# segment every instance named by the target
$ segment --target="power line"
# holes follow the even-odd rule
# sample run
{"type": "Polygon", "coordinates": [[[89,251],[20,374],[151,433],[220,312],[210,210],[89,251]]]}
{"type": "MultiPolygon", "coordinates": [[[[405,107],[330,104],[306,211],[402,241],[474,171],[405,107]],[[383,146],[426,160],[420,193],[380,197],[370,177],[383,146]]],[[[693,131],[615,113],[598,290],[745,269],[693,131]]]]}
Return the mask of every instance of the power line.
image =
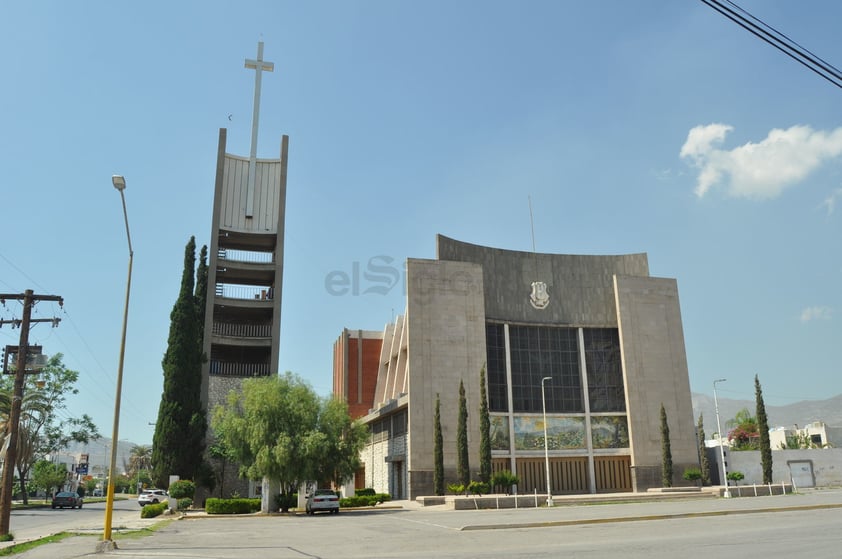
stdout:
{"type": "Polygon", "coordinates": [[[700,0],[705,4],[762,40],[780,51],[837,87],[842,88],[842,72],[831,64],[817,56],[794,41],[785,34],[770,26],[735,3],[728,0],[700,0]]]}

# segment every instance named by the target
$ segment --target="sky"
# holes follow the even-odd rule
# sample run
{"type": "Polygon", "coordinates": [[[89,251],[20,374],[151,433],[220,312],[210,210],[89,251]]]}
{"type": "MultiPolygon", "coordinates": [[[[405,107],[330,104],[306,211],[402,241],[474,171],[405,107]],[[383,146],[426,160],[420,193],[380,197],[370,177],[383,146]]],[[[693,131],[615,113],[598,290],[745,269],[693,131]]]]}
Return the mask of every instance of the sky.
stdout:
{"type": "MultiPolygon", "coordinates": [[[[121,407],[119,439],[151,445],[163,384],[161,361],[167,342],[170,312],[178,294],[186,242],[209,245],[218,130],[228,128],[228,153],[249,156],[255,71],[243,68],[261,40],[275,71],[263,74],[257,156],[278,159],[282,134],[290,137],[287,192],[280,367],[304,377],[321,396],[331,393],[332,346],[344,328],[380,330],[405,308],[402,278],[405,258],[435,258],[435,234],[502,249],[533,250],[552,254],[648,254],[651,275],[678,280],[691,390],[712,395],[715,378],[720,398],[754,399],[754,375],[759,375],[767,406],[840,395],[842,184],[842,91],[696,0],[529,1],[409,0],[149,2],[6,2],[0,26],[0,107],[0,199],[4,224],[0,236],[0,292],[61,295],[64,308],[45,301],[35,306],[34,318],[61,317],[60,326],[34,325],[29,338],[81,374],[66,415],[90,414],[104,436],[111,436],[129,252],[119,193],[111,185],[111,174],[126,176],[125,196],[134,254],[121,407]],[[348,289],[336,289],[335,277],[347,277],[348,289]]],[[[830,1],[741,0],[741,6],[831,63],[842,64],[838,27],[842,4],[830,1]]],[[[19,331],[0,327],[0,344],[17,344],[19,331]]],[[[20,317],[20,304],[7,300],[0,319],[20,317]]]]}

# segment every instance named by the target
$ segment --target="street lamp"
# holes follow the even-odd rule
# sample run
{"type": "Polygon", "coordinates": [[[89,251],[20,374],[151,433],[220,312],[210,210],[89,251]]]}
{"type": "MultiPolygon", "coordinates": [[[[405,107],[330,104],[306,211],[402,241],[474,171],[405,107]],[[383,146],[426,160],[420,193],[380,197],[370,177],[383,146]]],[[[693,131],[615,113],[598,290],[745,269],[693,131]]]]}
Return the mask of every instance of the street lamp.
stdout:
{"type": "Polygon", "coordinates": [[[552,498],[550,475],[550,471],[548,451],[547,426],[545,388],[545,381],[552,381],[552,377],[543,377],[541,382],[542,398],[543,420],[544,445],[545,455],[546,485],[547,483],[547,506],[550,507],[554,506],[552,498]]]}
{"type": "Polygon", "coordinates": [[[723,497],[728,498],[731,496],[728,488],[727,471],[721,434],[721,429],[719,411],[716,388],[716,384],[720,382],[724,382],[728,379],[721,378],[714,381],[713,386],[714,390],[715,410],[719,443],[720,460],[722,468],[721,472],[723,481],[725,486],[723,497]]]}
{"type": "Polygon", "coordinates": [[[117,548],[111,538],[114,495],[114,483],[119,436],[119,423],[122,383],[126,335],[133,260],[133,254],[124,191],[126,187],[126,182],[124,177],[120,175],[112,175],[112,184],[120,193],[126,230],[129,254],[128,267],[128,274],[119,358],[116,388],[112,441],[110,456],[110,465],[108,475],[108,485],[103,538],[107,548],[117,548]]]}

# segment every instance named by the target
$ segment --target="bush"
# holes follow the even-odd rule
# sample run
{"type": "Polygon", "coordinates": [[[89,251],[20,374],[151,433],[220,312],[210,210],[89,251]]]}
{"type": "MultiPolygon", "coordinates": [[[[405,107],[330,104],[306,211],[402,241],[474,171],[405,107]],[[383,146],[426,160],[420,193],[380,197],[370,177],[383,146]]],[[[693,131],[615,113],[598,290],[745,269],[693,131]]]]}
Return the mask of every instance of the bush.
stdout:
{"type": "Polygon", "coordinates": [[[205,507],[207,514],[249,514],[260,511],[261,506],[261,499],[243,499],[245,498],[230,499],[208,498],[205,507]]]}
{"type": "Polygon", "coordinates": [[[343,498],[340,499],[340,507],[345,508],[353,508],[371,506],[375,506],[384,502],[391,500],[391,496],[387,493],[367,494],[360,495],[358,492],[355,496],[343,498]]]}
{"type": "Polygon", "coordinates": [[[447,487],[448,491],[449,491],[454,494],[463,494],[465,491],[465,486],[462,484],[457,484],[459,483],[455,484],[448,484],[447,487]]]}
{"type": "Polygon", "coordinates": [[[700,469],[695,467],[691,467],[684,470],[683,476],[683,480],[696,482],[702,478],[702,473],[700,469]]]}
{"type": "Polygon", "coordinates": [[[298,493],[287,494],[278,494],[275,498],[276,504],[279,510],[283,512],[288,512],[290,508],[294,508],[297,507],[298,501],[298,493]]]}
{"type": "Polygon", "coordinates": [[[163,503],[151,504],[145,505],[141,510],[141,518],[153,518],[158,516],[162,514],[167,508],[167,502],[161,502],[163,503]]]}
{"type": "Polygon", "coordinates": [[[375,495],[375,490],[372,488],[361,488],[363,489],[355,490],[355,495],[358,496],[371,496],[375,495]]]}
{"type": "Polygon", "coordinates": [[[511,491],[511,487],[520,483],[519,477],[508,470],[501,470],[492,475],[491,482],[491,486],[498,486],[503,488],[508,495],[511,491]]]}
{"type": "Polygon", "coordinates": [[[193,502],[192,498],[179,498],[181,499],[177,499],[178,507],[179,510],[185,510],[191,507],[193,503],[193,502]]]}
{"type": "Polygon", "coordinates": [[[179,500],[185,498],[193,498],[195,494],[195,484],[189,480],[180,480],[170,484],[168,491],[169,495],[174,498],[179,500]]]}
{"type": "Polygon", "coordinates": [[[744,479],[744,477],[745,477],[743,473],[739,471],[732,471],[727,474],[727,479],[735,482],[735,486],[736,484],[737,486],[739,481],[744,479]]]}
{"type": "Polygon", "coordinates": [[[468,490],[467,490],[469,494],[475,494],[481,496],[489,493],[490,488],[489,484],[484,482],[478,481],[471,481],[468,486],[468,490]]]}

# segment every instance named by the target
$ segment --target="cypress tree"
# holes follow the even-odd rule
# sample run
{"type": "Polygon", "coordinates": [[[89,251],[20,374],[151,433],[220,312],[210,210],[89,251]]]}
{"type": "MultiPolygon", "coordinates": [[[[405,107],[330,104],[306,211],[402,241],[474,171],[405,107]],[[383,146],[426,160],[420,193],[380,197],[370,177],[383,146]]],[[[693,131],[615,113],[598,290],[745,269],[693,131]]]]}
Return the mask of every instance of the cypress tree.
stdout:
{"type": "Polygon", "coordinates": [[[440,400],[438,392],[437,394],[434,421],[434,493],[439,496],[444,495],[444,475],[443,452],[443,441],[440,414],[440,400]]]}
{"type": "Polygon", "coordinates": [[[700,414],[698,420],[697,426],[698,448],[700,460],[700,464],[701,476],[700,480],[703,485],[710,485],[710,463],[707,455],[705,443],[706,436],[703,424],[703,414],[700,414]]]}
{"type": "Polygon", "coordinates": [[[486,370],[484,365],[480,372],[480,406],[479,411],[480,433],[480,481],[490,484],[492,466],[491,462],[492,460],[490,434],[490,422],[486,386],[486,370]]]}
{"type": "Polygon", "coordinates": [[[196,274],[196,283],[194,301],[195,299],[198,327],[198,342],[200,346],[200,352],[202,351],[204,331],[205,313],[207,294],[208,281],[207,246],[203,245],[200,252],[199,262],[196,274]]]}
{"type": "Polygon", "coordinates": [[[170,316],[171,321],[167,348],[162,362],[164,385],[153,441],[153,481],[160,487],[167,487],[170,475],[177,475],[184,479],[194,479],[203,461],[206,429],[206,417],[201,402],[201,369],[202,359],[200,330],[194,291],[195,238],[191,237],[185,248],[184,266],[179,294],[170,316]]]}
{"type": "Polygon", "coordinates": [[[458,483],[462,484],[467,490],[470,481],[469,457],[468,448],[467,423],[468,413],[464,385],[460,379],[459,394],[459,409],[457,429],[457,471],[458,483]]]}
{"type": "Polygon", "coordinates": [[[769,432],[768,421],[761,386],[757,375],[755,375],[756,407],[756,414],[757,428],[759,432],[759,447],[761,458],[761,465],[763,473],[763,484],[770,484],[772,481],[772,472],[773,468],[772,453],[769,432]]]}
{"type": "Polygon", "coordinates": [[[662,403],[660,410],[661,432],[662,460],[662,485],[665,487],[672,487],[673,471],[673,466],[671,452],[670,437],[666,411],[662,403]]]}

